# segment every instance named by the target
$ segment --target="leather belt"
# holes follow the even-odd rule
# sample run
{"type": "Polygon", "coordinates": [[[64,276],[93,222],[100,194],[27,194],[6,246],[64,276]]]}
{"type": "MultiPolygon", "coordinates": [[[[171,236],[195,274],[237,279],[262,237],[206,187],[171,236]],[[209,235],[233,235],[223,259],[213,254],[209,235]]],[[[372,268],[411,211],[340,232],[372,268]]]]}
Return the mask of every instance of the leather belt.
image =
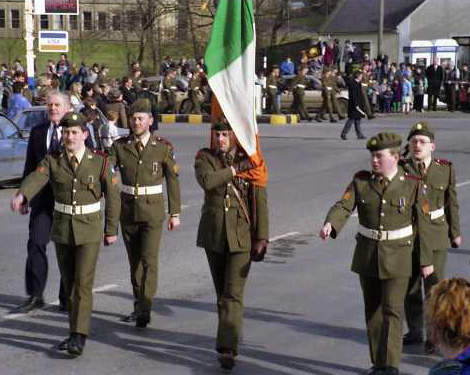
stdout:
{"type": "Polygon", "coordinates": [[[395,240],[405,238],[411,236],[413,233],[413,229],[412,224],[404,228],[396,230],[387,231],[370,229],[363,226],[359,224],[358,228],[358,232],[365,237],[369,238],[374,240],[381,241],[395,240]]]}
{"type": "Polygon", "coordinates": [[[54,206],[54,210],[64,214],[73,215],[88,214],[92,213],[99,212],[101,208],[101,205],[99,201],[95,203],[91,204],[83,205],[69,205],[60,203],[56,201],[54,206]]]}
{"type": "Polygon", "coordinates": [[[432,211],[429,213],[431,220],[434,220],[439,218],[445,214],[444,209],[443,207],[436,210],[432,211]]]}
{"type": "Polygon", "coordinates": [[[160,185],[146,186],[140,186],[136,187],[132,186],[124,185],[121,186],[121,192],[131,195],[149,195],[160,194],[164,191],[163,190],[161,183],[160,185]]]}

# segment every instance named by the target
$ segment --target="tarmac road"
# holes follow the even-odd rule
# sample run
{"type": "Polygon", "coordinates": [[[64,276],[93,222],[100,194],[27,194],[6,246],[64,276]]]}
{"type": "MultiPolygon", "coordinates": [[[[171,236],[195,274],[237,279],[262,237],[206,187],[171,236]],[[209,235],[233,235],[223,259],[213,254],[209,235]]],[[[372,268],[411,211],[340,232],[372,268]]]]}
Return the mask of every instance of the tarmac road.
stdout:
{"type": "MultiPolygon", "coordinates": [[[[352,218],[337,240],[324,243],[316,237],[327,210],[340,196],[356,171],[369,168],[369,156],[364,141],[338,139],[342,124],[323,123],[284,127],[261,126],[262,146],[270,171],[269,193],[271,237],[269,254],[265,262],[253,265],[246,293],[245,333],[234,374],[278,375],[299,374],[340,375],[361,374],[370,367],[361,295],[357,276],[349,270],[354,242],[356,218],[352,218]]],[[[162,374],[177,375],[221,374],[213,348],[216,325],[215,297],[203,249],[196,248],[195,241],[203,191],[195,182],[193,166],[194,157],[198,149],[207,145],[209,126],[179,125],[163,125],[161,134],[173,142],[179,159],[183,202],[182,225],[178,231],[164,233],[160,257],[160,283],[151,324],[144,332],[118,320],[132,310],[132,299],[126,255],[121,239],[115,247],[102,247],[95,283],[95,299],[91,334],[82,357],[73,359],[53,347],[68,334],[67,316],[54,310],[52,305],[29,315],[9,315],[9,311],[24,300],[24,265],[26,257],[27,227],[28,218],[9,212],[9,202],[14,189],[0,189],[0,375],[66,375],[71,374],[103,375],[162,374]]],[[[469,156],[470,124],[467,118],[444,118],[427,119],[437,130],[437,156],[452,160],[457,170],[464,247],[449,253],[447,275],[469,276],[469,250],[467,234],[470,223],[470,169],[469,156]]],[[[406,350],[401,370],[403,374],[424,375],[439,357],[426,357],[419,346],[406,350]]],[[[364,123],[364,134],[371,135],[385,129],[393,130],[405,136],[414,119],[409,117],[375,119],[364,123]]],[[[58,273],[53,247],[49,245],[50,275],[45,297],[50,304],[56,302],[58,291],[58,273]]]]}

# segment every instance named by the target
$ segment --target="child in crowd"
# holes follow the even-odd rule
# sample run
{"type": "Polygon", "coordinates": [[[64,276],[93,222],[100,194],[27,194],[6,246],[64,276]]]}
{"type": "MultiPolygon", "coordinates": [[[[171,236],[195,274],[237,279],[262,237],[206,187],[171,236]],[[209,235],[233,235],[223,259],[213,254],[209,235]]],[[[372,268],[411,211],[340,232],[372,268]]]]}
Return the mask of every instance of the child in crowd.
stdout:
{"type": "Polygon", "coordinates": [[[392,84],[393,97],[392,108],[392,112],[400,112],[401,110],[402,96],[402,85],[398,79],[395,79],[392,84]]]}
{"type": "Polygon", "coordinates": [[[402,92],[403,111],[405,114],[409,114],[411,108],[412,98],[412,85],[409,79],[409,77],[403,75],[402,92]]]}
{"type": "Polygon", "coordinates": [[[384,108],[384,94],[386,93],[388,86],[389,88],[387,78],[383,78],[378,90],[379,92],[379,98],[380,110],[383,114],[385,112],[384,108]]]}
{"type": "Polygon", "coordinates": [[[117,112],[113,111],[107,111],[107,123],[101,125],[100,130],[100,136],[103,148],[105,152],[108,152],[111,147],[113,143],[118,137],[118,129],[116,124],[119,116],[117,112]]]}
{"type": "Polygon", "coordinates": [[[101,146],[99,136],[98,125],[99,127],[99,121],[98,117],[97,112],[90,108],[85,108],[82,113],[85,118],[86,122],[86,126],[89,133],[89,135],[86,140],[85,145],[89,148],[94,151],[101,151],[101,146]]]}
{"type": "Polygon", "coordinates": [[[389,86],[387,86],[387,88],[384,94],[383,95],[383,112],[388,113],[392,112],[391,111],[391,106],[394,95],[394,94],[391,87],[389,86]]]}
{"type": "Polygon", "coordinates": [[[418,112],[424,112],[423,105],[425,91],[425,87],[424,80],[420,78],[414,88],[414,109],[418,112]]]}

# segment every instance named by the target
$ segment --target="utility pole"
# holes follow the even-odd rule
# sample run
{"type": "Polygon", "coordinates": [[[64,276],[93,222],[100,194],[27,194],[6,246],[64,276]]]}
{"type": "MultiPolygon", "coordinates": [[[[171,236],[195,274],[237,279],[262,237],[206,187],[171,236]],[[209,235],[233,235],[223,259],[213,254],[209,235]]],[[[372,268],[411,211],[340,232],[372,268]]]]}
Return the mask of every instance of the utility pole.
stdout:
{"type": "Polygon", "coordinates": [[[379,24],[378,43],[378,55],[380,55],[384,52],[382,51],[383,39],[384,19],[384,0],[378,0],[380,1],[379,18],[379,24]]]}
{"type": "Polygon", "coordinates": [[[26,52],[26,56],[27,74],[28,78],[35,78],[35,66],[34,43],[34,13],[33,0],[25,0],[24,15],[25,30],[26,52]]]}

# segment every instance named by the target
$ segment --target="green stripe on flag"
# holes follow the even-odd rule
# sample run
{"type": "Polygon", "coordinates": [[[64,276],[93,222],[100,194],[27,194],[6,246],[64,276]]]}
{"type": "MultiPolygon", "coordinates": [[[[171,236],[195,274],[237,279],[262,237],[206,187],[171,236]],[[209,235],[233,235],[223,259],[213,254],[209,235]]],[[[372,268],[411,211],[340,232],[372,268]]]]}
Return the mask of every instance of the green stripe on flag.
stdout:
{"type": "Polygon", "coordinates": [[[224,70],[235,60],[243,54],[249,44],[253,42],[254,38],[254,21],[252,0],[220,0],[212,28],[211,39],[206,51],[205,58],[209,78],[224,70]]]}

